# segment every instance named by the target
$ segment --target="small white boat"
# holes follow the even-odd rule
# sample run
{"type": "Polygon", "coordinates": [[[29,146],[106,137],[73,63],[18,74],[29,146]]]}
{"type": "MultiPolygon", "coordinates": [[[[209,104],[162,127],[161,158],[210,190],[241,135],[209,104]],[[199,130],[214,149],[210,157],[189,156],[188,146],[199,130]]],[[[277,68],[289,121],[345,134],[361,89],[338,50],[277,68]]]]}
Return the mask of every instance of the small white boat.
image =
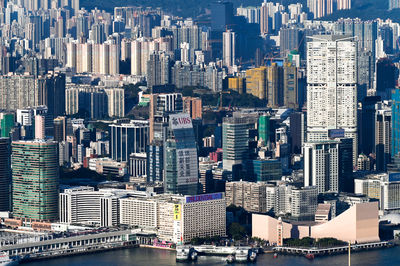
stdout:
{"type": "Polygon", "coordinates": [[[7,253],[3,252],[1,253],[0,254],[0,266],[9,266],[18,265],[20,260],[18,256],[16,256],[10,257],[7,253]]]}
{"type": "Polygon", "coordinates": [[[189,249],[188,249],[184,247],[177,247],[176,250],[177,251],[176,260],[177,262],[181,262],[188,261],[189,259],[189,249]]]}
{"type": "Polygon", "coordinates": [[[246,249],[237,249],[235,254],[235,258],[236,262],[240,263],[247,262],[248,260],[248,250],[246,249]]]}

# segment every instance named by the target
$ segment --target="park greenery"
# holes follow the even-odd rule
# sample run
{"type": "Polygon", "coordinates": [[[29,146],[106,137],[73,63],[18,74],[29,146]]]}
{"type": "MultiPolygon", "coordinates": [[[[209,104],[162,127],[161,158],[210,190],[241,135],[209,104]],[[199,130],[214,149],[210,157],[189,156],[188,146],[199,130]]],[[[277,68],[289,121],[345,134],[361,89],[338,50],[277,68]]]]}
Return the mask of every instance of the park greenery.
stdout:
{"type": "Polygon", "coordinates": [[[334,238],[326,238],[316,239],[308,237],[305,237],[301,239],[294,239],[292,238],[284,239],[284,244],[285,246],[296,247],[319,247],[323,248],[348,245],[347,244],[347,243],[334,238]]]}

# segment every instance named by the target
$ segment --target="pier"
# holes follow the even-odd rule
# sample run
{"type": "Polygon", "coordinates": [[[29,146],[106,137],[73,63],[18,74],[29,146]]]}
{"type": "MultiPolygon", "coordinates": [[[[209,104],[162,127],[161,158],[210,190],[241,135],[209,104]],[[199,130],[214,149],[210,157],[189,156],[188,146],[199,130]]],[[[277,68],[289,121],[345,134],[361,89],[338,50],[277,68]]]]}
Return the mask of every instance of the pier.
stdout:
{"type": "MultiPolygon", "coordinates": [[[[304,255],[311,254],[315,256],[321,256],[335,254],[339,254],[348,252],[349,246],[342,246],[327,248],[320,248],[314,247],[310,248],[292,247],[278,246],[280,247],[274,247],[272,251],[279,253],[295,255],[304,255]]],[[[369,243],[359,244],[352,244],[350,248],[351,248],[351,252],[356,252],[371,249],[375,249],[394,246],[393,242],[384,241],[380,242],[369,243]]]]}
{"type": "Polygon", "coordinates": [[[11,256],[17,255],[23,258],[25,257],[34,258],[58,256],[77,253],[93,252],[94,251],[132,246],[143,240],[137,238],[135,230],[128,230],[118,231],[117,231],[95,233],[66,237],[47,239],[49,238],[41,238],[44,240],[8,245],[4,245],[0,247],[0,252],[6,252],[11,256]]]}

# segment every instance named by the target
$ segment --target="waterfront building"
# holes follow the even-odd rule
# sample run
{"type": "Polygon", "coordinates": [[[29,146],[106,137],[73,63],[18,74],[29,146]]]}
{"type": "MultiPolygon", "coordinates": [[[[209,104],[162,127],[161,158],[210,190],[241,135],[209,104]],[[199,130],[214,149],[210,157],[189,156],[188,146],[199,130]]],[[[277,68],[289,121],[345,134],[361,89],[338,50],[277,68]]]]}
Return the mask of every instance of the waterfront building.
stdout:
{"type": "Polygon", "coordinates": [[[36,140],[34,141],[16,141],[12,142],[12,191],[13,213],[14,217],[19,218],[24,218],[38,220],[58,220],[59,169],[57,150],[58,146],[56,142],[50,141],[36,140]]]}
{"type": "MultiPolygon", "coordinates": [[[[301,239],[305,237],[309,237],[317,239],[324,238],[335,238],[344,242],[357,243],[361,243],[376,242],[380,241],[379,234],[378,203],[376,202],[369,202],[356,204],[346,211],[333,219],[325,223],[313,225],[297,225],[286,222],[283,222],[283,238],[292,238],[301,239]]],[[[279,220],[266,215],[258,214],[252,214],[252,237],[258,237],[272,244],[275,244],[279,241],[277,229],[279,220]]]]}
{"type": "MultiPolygon", "coordinates": [[[[75,188],[65,189],[59,196],[59,203],[60,205],[59,210],[60,222],[67,224],[89,224],[104,227],[119,226],[119,198],[122,196],[107,190],[101,191],[94,191],[94,187],[73,187],[75,188]]],[[[121,195],[125,197],[125,194],[121,195]]]]}

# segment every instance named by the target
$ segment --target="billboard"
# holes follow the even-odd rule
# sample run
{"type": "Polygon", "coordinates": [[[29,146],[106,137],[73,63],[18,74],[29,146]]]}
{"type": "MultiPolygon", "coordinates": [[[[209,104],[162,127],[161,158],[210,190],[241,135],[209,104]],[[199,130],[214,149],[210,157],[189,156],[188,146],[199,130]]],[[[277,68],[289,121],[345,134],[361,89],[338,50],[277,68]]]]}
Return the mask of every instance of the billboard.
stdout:
{"type": "Polygon", "coordinates": [[[198,163],[197,150],[195,149],[190,148],[188,149],[178,149],[177,152],[177,172],[178,170],[177,177],[177,181],[178,185],[193,184],[199,183],[198,182],[198,163]]]}
{"type": "Polygon", "coordinates": [[[192,121],[192,120],[189,114],[185,113],[182,113],[178,114],[171,114],[169,117],[169,125],[171,129],[178,129],[189,128],[193,128],[192,121]]]}
{"type": "Polygon", "coordinates": [[[175,204],[174,207],[174,220],[176,221],[180,221],[181,219],[181,205],[179,204],[175,204]]]}
{"type": "Polygon", "coordinates": [[[328,136],[330,139],[339,138],[344,138],[345,136],[345,130],[343,129],[331,129],[329,130],[328,131],[328,136]]]}
{"type": "Polygon", "coordinates": [[[186,196],[186,203],[192,203],[206,201],[214,200],[218,200],[223,198],[223,193],[213,193],[211,194],[207,194],[192,196],[186,196]]]}

